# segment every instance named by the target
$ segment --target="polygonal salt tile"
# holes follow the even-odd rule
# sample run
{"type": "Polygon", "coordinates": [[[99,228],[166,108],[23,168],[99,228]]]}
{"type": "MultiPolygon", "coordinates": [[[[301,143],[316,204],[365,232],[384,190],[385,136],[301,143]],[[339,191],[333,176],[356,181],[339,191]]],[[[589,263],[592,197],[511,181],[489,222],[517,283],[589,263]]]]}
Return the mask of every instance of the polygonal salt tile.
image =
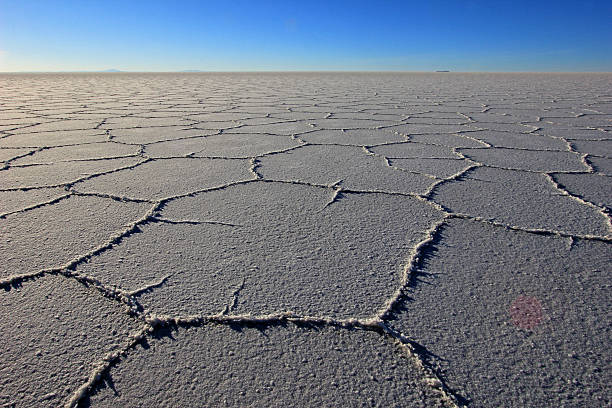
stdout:
{"type": "Polygon", "coordinates": [[[544,135],[519,133],[504,132],[500,132],[488,130],[484,130],[468,134],[474,138],[483,141],[495,147],[501,147],[527,149],[542,150],[558,150],[562,151],[568,149],[567,143],[562,140],[549,137],[544,135]]]}
{"type": "Polygon", "coordinates": [[[413,135],[409,137],[409,140],[414,142],[427,144],[440,145],[451,147],[486,147],[486,145],[471,136],[475,133],[469,132],[468,133],[454,134],[433,134],[413,135]]]}
{"type": "Polygon", "coordinates": [[[287,121],[279,119],[267,117],[257,117],[255,118],[243,119],[237,122],[239,124],[248,126],[257,125],[278,124],[287,123],[287,121]]]}
{"type": "Polygon", "coordinates": [[[41,132],[53,132],[75,130],[82,130],[93,129],[100,124],[101,121],[93,120],[79,120],[77,119],[73,120],[67,119],[69,120],[61,120],[52,122],[42,123],[35,125],[12,131],[11,133],[18,134],[41,132]]]}
{"type": "Polygon", "coordinates": [[[25,112],[18,110],[12,110],[4,108],[2,112],[0,112],[0,121],[11,124],[17,121],[25,121],[35,123],[39,123],[37,122],[41,120],[38,116],[25,112]]]}
{"type": "Polygon", "coordinates": [[[554,125],[542,125],[542,129],[537,131],[536,133],[557,137],[562,137],[568,139],[582,140],[595,139],[612,139],[612,132],[608,132],[596,129],[576,128],[571,128],[561,127],[554,125]]]}
{"type": "Polygon", "coordinates": [[[214,121],[210,122],[199,122],[193,125],[191,128],[211,131],[212,130],[217,133],[221,130],[227,130],[236,128],[240,128],[242,126],[240,122],[232,121],[221,121],[217,122],[214,121]]]}
{"type": "Polygon", "coordinates": [[[399,115],[394,114],[384,113],[384,110],[379,112],[345,112],[333,113],[331,117],[333,119],[352,119],[363,120],[386,121],[391,121],[398,122],[406,118],[405,116],[399,115]]]}
{"type": "Polygon", "coordinates": [[[516,109],[509,106],[507,107],[503,107],[493,107],[487,110],[486,114],[506,115],[514,119],[511,123],[528,122],[536,122],[531,124],[537,125],[537,120],[544,114],[547,112],[543,110],[543,107],[533,107],[530,109],[516,109]]]}
{"type": "Polygon", "coordinates": [[[589,169],[581,160],[580,155],[572,152],[556,151],[533,151],[514,149],[488,148],[462,149],[460,150],[463,155],[477,162],[492,166],[516,170],[527,170],[541,172],[570,171],[588,171],[589,169]]]}
{"type": "Polygon", "coordinates": [[[474,123],[467,120],[469,119],[459,117],[453,118],[440,118],[418,117],[410,117],[402,122],[406,124],[412,124],[435,125],[460,125],[474,123]]]}
{"type": "Polygon", "coordinates": [[[4,138],[0,138],[0,147],[47,147],[71,145],[86,143],[91,143],[102,142],[108,140],[108,136],[98,129],[93,129],[89,130],[73,130],[49,132],[27,134],[11,135],[4,138]]]}
{"type": "Polygon", "coordinates": [[[77,197],[73,196],[53,204],[44,206],[31,210],[10,215],[0,221],[2,228],[0,235],[0,253],[4,254],[0,271],[0,276],[18,275],[36,272],[41,269],[60,267],[75,258],[83,255],[106,242],[117,232],[123,230],[125,226],[141,218],[151,205],[117,201],[95,197],[77,197]]]}
{"type": "Polygon", "coordinates": [[[318,113],[316,112],[308,112],[290,111],[292,112],[274,113],[270,117],[281,119],[291,120],[298,121],[312,119],[322,119],[326,117],[327,113],[323,112],[318,113]]]}
{"type": "Polygon", "coordinates": [[[34,126],[31,124],[25,124],[21,125],[17,124],[13,124],[11,125],[8,124],[4,125],[0,125],[0,133],[3,134],[14,133],[14,131],[16,131],[20,129],[24,129],[34,126]]]}
{"type": "Polygon", "coordinates": [[[307,121],[318,129],[328,130],[339,129],[374,129],[381,126],[389,126],[394,124],[394,121],[382,120],[349,119],[342,119],[329,118],[325,119],[319,119],[307,121]]]}
{"type": "Polygon", "coordinates": [[[0,215],[19,211],[33,206],[37,204],[51,201],[68,194],[64,188],[42,188],[38,189],[5,191],[0,191],[0,215]]]}
{"type": "Polygon", "coordinates": [[[111,130],[110,133],[113,137],[113,140],[124,143],[137,144],[141,144],[154,143],[162,141],[184,139],[199,136],[205,136],[219,133],[215,130],[208,130],[188,128],[179,126],[170,126],[166,127],[158,127],[136,128],[111,130]]]}
{"type": "Polygon", "coordinates": [[[465,125],[445,125],[409,124],[398,125],[385,127],[384,130],[394,132],[406,135],[429,134],[453,133],[473,131],[480,129],[476,127],[465,125]]]}
{"type": "Polygon", "coordinates": [[[405,138],[399,135],[379,130],[350,129],[348,130],[319,130],[305,134],[300,136],[301,139],[309,143],[326,144],[337,144],[361,146],[366,145],[374,145],[384,143],[405,141],[405,138]]]}
{"type": "Polygon", "coordinates": [[[102,254],[87,264],[79,266],[79,271],[94,276],[106,283],[114,282],[127,290],[132,291],[168,276],[166,283],[139,298],[146,308],[160,314],[218,314],[232,302],[232,293],[238,289],[239,295],[230,312],[260,314],[288,311],[312,315],[324,314],[344,317],[373,315],[396,290],[402,275],[402,270],[413,246],[423,239],[425,230],[442,216],[431,206],[413,198],[378,194],[346,194],[338,201],[326,207],[333,194],[331,189],[292,184],[258,181],[247,184],[238,185],[172,201],[163,209],[162,216],[177,221],[197,221],[203,224],[156,224],[143,227],[142,232],[128,237],[112,250],[102,254]]]}
{"type": "Polygon", "coordinates": [[[5,149],[0,149],[0,162],[8,161],[16,157],[17,157],[30,153],[34,151],[33,149],[13,148],[9,148],[5,149]]]}
{"type": "Polygon", "coordinates": [[[612,176],[612,158],[595,157],[589,156],[588,161],[593,167],[597,172],[604,174],[608,176],[612,176]]]}
{"type": "MultiPolygon", "coordinates": [[[[343,109],[336,107],[325,106],[321,106],[318,103],[317,106],[312,105],[312,100],[309,101],[305,101],[304,105],[311,105],[309,106],[304,106],[296,107],[292,108],[292,113],[305,113],[310,115],[315,114],[319,114],[322,116],[316,118],[325,119],[332,109],[336,113],[343,111],[354,112],[354,109],[343,109]]],[[[280,114],[284,114],[287,112],[278,112],[271,115],[276,116],[280,114]]]]}
{"type": "Polygon", "coordinates": [[[188,115],[184,114],[187,113],[180,109],[168,110],[158,110],[156,109],[152,111],[144,111],[136,113],[133,117],[150,118],[158,119],[161,118],[173,118],[190,119],[188,115]]]}
{"type": "Polygon", "coordinates": [[[588,111],[592,112],[596,112],[602,114],[612,114],[612,103],[605,101],[602,100],[598,101],[590,101],[592,102],[587,104],[588,110],[588,111]]]}
{"type": "Polygon", "coordinates": [[[248,158],[268,153],[281,151],[298,146],[302,143],[286,136],[235,134],[221,134],[199,138],[165,142],[154,144],[147,146],[146,151],[147,155],[154,157],[176,156],[194,153],[193,157],[217,157],[240,158],[248,158]]]}
{"type": "Polygon", "coordinates": [[[612,120],[610,115],[597,115],[588,114],[578,117],[565,117],[567,118],[560,117],[548,119],[543,118],[555,124],[556,125],[570,127],[591,127],[595,128],[599,127],[610,126],[612,125],[612,120]]]}
{"type": "Polygon", "coordinates": [[[101,362],[107,353],[118,350],[128,338],[139,330],[139,324],[126,313],[126,309],[118,302],[107,299],[96,290],[64,277],[48,276],[36,280],[23,282],[19,287],[0,293],[0,341],[2,345],[0,356],[3,362],[0,366],[0,402],[3,406],[28,407],[53,407],[64,406],[79,387],[85,383],[97,363],[101,362]]]}
{"type": "Polygon", "coordinates": [[[449,147],[409,142],[405,142],[403,143],[399,143],[377,146],[370,148],[372,152],[382,155],[388,158],[447,158],[454,159],[461,158],[449,147]]]}
{"type": "Polygon", "coordinates": [[[606,206],[612,209],[612,177],[606,176],[599,174],[567,174],[559,173],[553,175],[553,178],[566,190],[571,194],[583,198],[588,201],[600,206],[606,206]]]}
{"type": "Polygon", "coordinates": [[[388,158],[435,158],[458,159],[460,156],[454,152],[452,148],[444,146],[417,143],[408,141],[410,142],[394,143],[386,145],[376,146],[369,149],[374,153],[382,155],[388,158]]]}
{"type": "Polygon", "coordinates": [[[582,141],[578,140],[574,141],[570,141],[575,150],[581,153],[586,154],[604,156],[612,158],[612,139],[608,140],[596,141],[582,141]]]}
{"type": "MultiPolygon", "coordinates": [[[[483,122],[486,123],[498,123],[515,124],[521,122],[521,118],[511,115],[505,115],[494,113],[470,113],[468,116],[479,124],[483,122]]],[[[483,127],[487,127],[484,124],[483,127]]]]}
{"type": "Polygon", "coordinates": [[[78,160],[103,158],[107,159],[135,155],[139,152],[139,146],[130,146],[108,142],[101,143],[85,144],[76,146],[56,147],[43,150],[31,155],[16,160],[11,164],[16,165],[38,163],[50,163],[71,160],[78,160]]]}
{"type": "Polygon", "coordinates": [[[287,136],[308,132],[314,130],[312,126],[305,122],[287,122],[285,123],[278,123],[263,125],[257,125],[243,126],[236,128],[229,129],[224,133],[258,134],[267,134],[287,136]]]}
{"type": "MultiPolygon", "coordinates": [[[[286,109],[281,106],[275,105],[265,105],[270,102],[270,100],[257,102],[255,99],[249,97],[250,103],[246,103],[242,104],[237,108],[231,110],[231,112],[244,113],[244,114],[253,115],[264,116],[269,114],[271,115],[277,113],[286,112],[286,109]]],[[[278,101],[272,102],[278,104],[278,101]]]]}
{"type": "Polygon", "coordinates": [[[185,117],[198,122],[218,122],[237,121],[253,117],[260,116],[257,114],[252,114],[236,112],[209,112],[211,113],[206,113],[190,114],[185,117]]]}
{"type": "Polygon", "coordinates": [[[195,123],[195,120],[180,118],[172,118],[168,117],[160,118],[134,117],[124,117],[120,118],[115,118],[109,119],[99,127],[103,129],[110,129],[141,128],[145,128],[159,126],[165,127],[166,126],[180,126],[187,127],[195,123]]]}
{"type": "Polygon", "coordinates": [[[379,114],[381,113],[389,115],[394,115],[403,118],[407,117],[409,115],[415,114],[422,113],[422,110],[410,108],[411,107],[400,108],[380,106],[361,106],[360,108],[362,112],[371,113],[375,113],[379,114]]]}
{"type": "Polygon", "coordinates": [[[443,205],[451,211],[481,217],[521,228],[550,230],[573,234],[609,235],[606,218],[602,213],[569,197],[562,195],[544,175],[510,170],[481,167],[470,171],[459,180],[443,184],[434,191],[433,200],[443,205]]]}
{"type": "Polygon", "coordinates": [[[74,182],[88,176],[126,167],[133,165],[139,162],[142,158],[122,158],[120,159],[114,159],[90,161],[59,162],[55,163],[20,167],[12,167],[6,170],[0,172],[0,184],[4,188],[9,189],[35,187],[50,186],[56,186],[74,182]]]}
{"type": "Polygon", "coordinates": [[[350,146],[305,146],[288,152],[269,156],[261,158],[258,170],[265,178],[276,180],[297,180],[309,183],[329,185],[341,181],[341,186],[350,189],[374,191],[383,191],[413,193],[425,192],[432,182],[430,178],[423,176],[401,172],[387,166],[383,158],[369,155],[362,148],[350,146]]]}
{"type": "Polygon", "coordinates": [[[514,231],[470,221],[453,220],[441,230],[427,254],[401,312],[392,323],[431,354],[449,387],[478,407],[571,406],[609,406],[610,327],[609,300],[612,295],[609,283],[610,267],[612,263],[612,246],[608,243],[552,237],[514,231]]]}
{"type": "Polygon", "coordinates": [[[177,158],[175,159],[160,159],[148,162],[134,168],[108,174],[93,178],[75,185],[75,189],[84,192],[99,192],[135,198],[152,199],[161,199],[171,196],[184,194],[209,188],[221,186],[230,183],[254,178],[249,169],[249,160],[237,160],[177,158]]]}
{"type": "Polygon", "coordinates": [[[532,132],[538,128],[538,126],[534,126],[526,124],[518,124],[496,123],[477,123],[472,125],[492,131],[498,131],[516,133],[525,133],[532,132]]]}
{"type": "Polygon", "coordinates": [[[60,121],[67,121],[66,118],[71,115],[79,111],[83,108],[77,104],[69,104],[64,101],[57,104],[52,104],[48,101],[44,101],[44,96],[40,95],[37,99],[38,104],[35,103],[32,107],[31,112],[39,115],[46,120],[51,120],[55,122],[60,121]]]}
{"type": "Polygon", "coordinates": [[[434,407],[451,406],[426,383],[423,370],[397,345],[374,332],[326,327],[314,328],[290,325],[250,328],[208,325],[200,328],[180,329],[176,332],[165,329],[156,338],[149,341],[146,349],[140,347],[133,351],[119,364],[110,371],[113,387],[102,388],[87,401],[93,407],[131,406],[138,404],[149,406],[323,406],[327,407],[368,406],[434,407]]]}
{"type": "Polygon", "coordinates": [[[409,171],[430,175],[440,178],[446,178],[451,176],[470,166],[472,163],[464,159],[439,159],[417,158],[401,158],[397,159],[390,159],[390,164],[394,167],[409,171]]]}
{"type": "Polygon", "coordinates": [[[232,275],[230,266],[228,272],[221,269],[229,261],[225,260],[235,248],[237,243],[223,239],[226,229],[234,228],[230,225],[210,224],[201,225],[187,224],[176,225],[159,222],[144,225],[135,233],[126,238],[116,247],[77,267],[79,272],[97,279],[107,285],[116,286],[133,293],[147,309],[158,313],[171,314],[183,313],[188,314],[196,313],[213,314],[221,312],[231,300],[233,291],[241,284],[241,274],[232,275]],[[151,290],[140,290],[152,285],[151,290]]]}

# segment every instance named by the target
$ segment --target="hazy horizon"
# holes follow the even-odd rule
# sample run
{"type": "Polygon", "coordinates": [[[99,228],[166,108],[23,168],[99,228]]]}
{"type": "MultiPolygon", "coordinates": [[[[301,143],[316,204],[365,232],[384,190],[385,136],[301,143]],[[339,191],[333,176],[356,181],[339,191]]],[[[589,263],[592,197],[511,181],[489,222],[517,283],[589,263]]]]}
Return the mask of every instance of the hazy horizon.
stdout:
{"type": "Polygon", "coordinates": [[[441,70],[427,71],[393,70],[350,70],[345,70],[231,70],[219,71],[197,70],[154,71],[138,71],[116,70],[111,71],[105,70],[68,70],[46,71],[0,71],[0,74],[85,74],[137,74],[141,73],[146,74],[243,74],[290,73],[319,73],[323,74],[328,73],[332,74],[335,73],[374,74],[378,73],[415,74],[439,73],[458,74],[612,74],[612,70],[608,71],[504,71],[454,71],[450,70],[440,71],[441,70]]]}
{"type": "Polygon", "coordinates": [[[460,72],[612,72],[612,30],[608,22],[612,12],[612,3],[600,1],[582,2],[501,2],[491,5],[483,1],[452,2],[440,1],[413,4],[391,1],[374,6],[362,1],[292,3],[273,1],[256,4],[240,1],[229,4],[200,4],[194,1],[185,1],[175,4],[160,1],[108,2],[46,1],[24,2],[0,0],[0,72],[77,72],[114,69],[131,72],[177,72],[192,70],[207,72],[356,71],[429,72],[439,70],[460,72]]]}

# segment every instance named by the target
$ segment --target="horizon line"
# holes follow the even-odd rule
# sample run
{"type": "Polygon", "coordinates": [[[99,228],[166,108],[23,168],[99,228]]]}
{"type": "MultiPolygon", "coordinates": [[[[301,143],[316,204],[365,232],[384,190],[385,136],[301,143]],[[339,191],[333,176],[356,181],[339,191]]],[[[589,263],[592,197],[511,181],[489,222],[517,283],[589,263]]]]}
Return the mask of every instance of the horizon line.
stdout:
{"type": "Polygon", "coordinates": [[[586,74],[590,73],[597,74],[607,74],[612,73],[612,71],[537,71],[521,70],[499,71],[494,70],[488,71],[464,71],[442,70],[353,70],[349,69],[347,70],[178,70],[156,71],[141,71],[137,70],[133,71],[123,70],[56,70],[50,71],[40,70],[4,71],[0,71],[0,74],[42,74],[65,73],[84,73],[107,74],[122,74],[145,73],[176,73],[191,74],[214,73],[432,73],[449,74],[458,73],[462,74],[479,73],[544,73],[567,74],[586,74]]]}

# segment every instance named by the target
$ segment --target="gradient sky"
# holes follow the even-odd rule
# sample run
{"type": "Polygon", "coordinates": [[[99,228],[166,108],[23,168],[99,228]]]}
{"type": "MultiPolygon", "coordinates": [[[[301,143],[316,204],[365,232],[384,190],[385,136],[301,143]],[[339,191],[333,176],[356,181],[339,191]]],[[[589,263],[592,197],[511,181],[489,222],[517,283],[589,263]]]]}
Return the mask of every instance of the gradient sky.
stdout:
{"type": "Polygon", "coordinates": [[[612,1],[408,1],[360,0],[340,1],[245,1],[227,0],[193,1],[81,0],[77,1],[31,0],[0,0],[0,71],[57,71],[117,69],[132,71],[171,71],[195,69],[207,71],[312,70],[392,70],[425,71],[444,69],[456,71],[612,71],[612,1]]]}

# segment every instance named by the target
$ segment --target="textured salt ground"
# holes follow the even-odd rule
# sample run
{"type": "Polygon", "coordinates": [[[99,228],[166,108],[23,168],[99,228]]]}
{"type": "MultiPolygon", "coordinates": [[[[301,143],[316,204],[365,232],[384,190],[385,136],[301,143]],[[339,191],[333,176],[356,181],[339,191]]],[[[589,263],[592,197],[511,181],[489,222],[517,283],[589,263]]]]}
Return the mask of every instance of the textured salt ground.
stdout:
{"type": "Polygon", "coordinates": [[[282,112],[273,113],[269,116],[277,119],[294,120],[308,120],[321,119],[325,118],[328,114],[327,112],[304,112],[294,110],[290,112],[282,112]]]}
{"type": "Polygon", "coordinates": [[[85,192],[100,192],[122,196],[146,199],[159,199],[214,187],[223,186],[229,182],[252,179],[253,175],[249,171],[249,160],[234,160],[230,161],[201,158],[179,158],[181,159],[151,161],[125,171],[112,173],[93,178],[75,185],[77,190],[85,192]]]}
{"type": "Polygon", "coordinates": [[[4,262],[0,283],[10,350],[37,342],[54,357],[53,361],[1,351],[9,390],[1,397],[17,406],[100,405],[194,405],[204,396],[222,405],[286,406],[293,396],[322,405],[374,405],[429,406],[439,403],[479,406],[609,406],[609,318],[610,232],[610,105],[599,90],[610,88],[610,75],[514,75],[336,74],[68,75],[0,76],[10,97],[0,101],[0,128],[18,130],[1,134],[0,207],[0,253],[4,262]],[[164,383],[149,373],[156,367],[164,383]],[[13,152],[28,155],[10,162],[13,152]],[[46,328],[62,336],[40,334],[46,328]]]}
{"type": "Polygon", "coordinates": [[[579,152],[585,154],[604,156],[608,157],[612,156],[612,140],[592,141],[584,141],[572,140],[571,143],[574,149],[579,152]]]}
{"type": "Polygon", "coordinates": [[[374,129],[383,126],[391,126],[395,124],[395,122],[379,120],[368,120],[353,118],[355,119],[339,119],[331,117],[327,119],[318,119],[311,121],[312,125],[319,129],[333,130],[334,129],[374,129]]]}
{"type": "Polygon", "coordinates": [[[581,198],[602,207],[606,207],[612,210],[612,177],[606,176],[599,174],[567,174],[559,173],[552,176],[555,181],[563,188],[573,195],[581,198]]]}
{"type": "Polygon", "coordinates": [[[404,158],[444,158],[457,159],[461,157],[450,147],[425,144],[419,144],[407,141],[409,142],[404,142],[372,147],[370,150],[375,153],[391,159],[404,158]]]}
{"type": "Polygon", "coordinates": [[[379,121],[388,121],[399,122],[404,121],[407,117],[404,115],[400,115],[382,112],[353,112],[349,110],[349,111],[333,113],[326,118],[341,119],[361,119],[379,121]]]}
{"type": "Polygon", "coordinates": [[[204,137],[164,142],[148,145],[145,150],[150,157],[172,157],[190,155],[193,157],[215,157],[238,158],[249,158],[272,152],[277,152],[299,146],[299,142],[285,136],[234,134],[222,135],[213,135],[204,137]]]}
{"type": "Polygon", "coordinates": [[[449,134],[438,134],[416,135],[410,135],[409,140],[418,143],[438,145],[453,147],[485,147],[486,144],[470,135],[471,133],[457,134],[458,135],[449,134]]]}
{"type": "Polygon", "coordinates": [[[189,127],[197,122],[194,120],[178,118],[160,118],[138,117],[124,117],[122,118],[118,118],[106,120],[105,123],[99,127],[103,129],[118,129],[141,128],[145,128],[157,126],[178,126],[189,127]]]}
{"type": "Polygon", "coordinates": [[[603,174],[607,176],[612,176],[612,158],[604,157],[589,157],[589,161],[597,172],[603,174]]]}
{"type": "MultiPolygon", "coordinates": [[[[257,118],[242,119],[236,122],[240,125],[237,127],[260,125],[283,124],[287,123],[283,120],[280,120],[275,118],[267,117],[261,117],[257,118]]],[[[213,123],[211,122],[203,122],[206,123],[213,123]]],[[[199,124],[202,125],[202,123],[199,124]]]]}
{"type": "Polygon", "coordinates": [[[573,243],[563,238],[553,238],[501,229],[475,222],[455,220],[441,230],[417,276],[403,311],[392,324],[407,333],[429,351],[449,382],[449,386],[471,401],[473,407],[572,406],[609,406],[611,327],[609,303],[612,292],[609,281],[612,250],[608,243],[579,241],[573,243]],[[513,318],[513,306],[521,297],[533,299],[533,307],[527,307],[513,318]]]}
{"type": "Polygon", "coordinates": [[[7,161],[33,151],[33,149],[22,149],[17,148],[13,149],[0,149],[0,162],[5,161],[7,161]]]}
{"type": "Polygon", "coordinates": [[[16,160],[12,161],[12,165],[41,164],[47,164],[71,160],[88,160],[116,158],[138,155],[139,151],[139,146],[128,146],[109,142],[104,143],[95,143],[76,146],[56,147],[43,150],[16,160]]]}
{"type": "Polygon", "coordinates": [[[537,133],[553,137],[560,137],[572,140],[612,140],[612,133],[596,129],[592,129],[572,127],[561,127],[557,125],[538,123],[538,126],[542,129],[537,131],[537,133]]]}
{"type": "Polygon", "coordinates": [[[432,125],[430,124],[439,125],[463,125],[471,123],[467,118],[464,117],[442,118],[418,117],[410,117],[403,122],[410,124],[425,124],[432,125]]]}
{"type": "Polygon", "coordinates": [[[132,352],[113,374],[112,383],[102,387],[89,401],[92,407],[128,406],[137,401],[140,406],[192,406],[196,400],[198,405],[225,407],[256,406],[267,407],[302,406],[327,406],[332,407],[365,406],[437,407],[450,406],[428,387],[422,378],[422,373],[397,345],[377,333],[359,330],[342,330],[331,328],[316,329],[290,324],[284,327],[245,327],[219,326],[161,331],[156,337],[132,352]],[[132,373],[145,371],[149,374],[143,378],[135,378],[132,373]]]}
{"type": "Polygon", "coordinates": [[[474,131],[480,129],[476,127],[465,125],[437,125],[433,126],[430,124],[402,124],[398,125],[394,125],[385,127],[384,130],[398,133],[406,135],[419,134],[442,133],[453,133],[474,131]]]}
{"type": "Polygon", "coordinates": [[[96,290],[87,288],[76,281],[56,276],[49,276],[22,285],[9,291],[0,292],[0,340],[2,347],[3,362],[0,366],[0,405],[8,407],[59,407],[85,382],[94,366],[108,353],[120,349],[128,336],[137,330],[140,325],[126,314],[124,306],[99,295],[96,290]]]}
{"type": "Polygon", "coordinates": [[[96,127],[101,122],[97,121],[83,120],[76,119],[74,120],[60,120],[51,122],[36,124],[32,126],[24,127],[11,131],[11,133],[18,134],[49,132],[76,130],[84,130],[96,127]]]}
{"type": "Polygon", "coordinates": [[[344,194],[340,200],[326,207],[335,192],[331,189],[281,183],[255,182],[204,193],[170,202],[161,213],[162,219],[204,223],[175,225],[163,223],[144,226],[141,232],[126,239],[113,250],[78,268],[80,272],[131,291],[168,276],[167,283],[149,294],[143,294],[139,301],[148,309],[158,314],[203,315],[221,312],[232,297],[232,293],[240,286],[239,297],[232,312],[260,315],[290,310],[305,315],[323,315],[346,318],[372,316],[394,292],[400,281],[404,264],[411,248],[424,238],[422,231],[441,217],[433,207],[414,198],[397,196],[387,197],[381,194],[344,194]]]}
{"type": "Polygon", "coordinates": [[[57,203],[10,215],[3,219],[0,243],[0,251],[3,255],[0,270],[0,277],[4,278],[13,275],[22,275],[43,269],[59,267],[77,257],[94,249],[107,240],[117,231],[140,218],[148,209],[146,205],[135,203],[120,203],[116,201],[95,197],[70,197],[57,203]]]}
{"type": "Polygon", "coordinates": [[[100,129],[91,129],[87,130],[76,130],[78,131],[65,130],[54,132],[49,132],[26,134],[10,134],[0,139],[0,147],[44,147],[72,145],[90,142],[88,143],[102,142],[107,140],[106,135],[100,129]]]}
{"type": "Polygon", "coordinates": [[[451,211],[465,214],[527,229],[539,229],[564,232],[570,234],[586,234],[605,235],[610,234],[608,219],[599,209],[585,205],[571,197],[562,195],[544,175],[503,169],[480,167],[468,172],[457,182],[444,184],[436,190],[432,199],[451,211]],[[475,200],[471,198],[479,196],[485,199],[475,200]]]}
{"type": "Polygon", "coordinates": [[[450,177],[473,165],[473,163],[467,160],[462,159],[430,158],[399,158],[397,159],[389,159],[389,164],[393,167],[416,173],[428,174],[442,179],[450,177]]]}
{"type": "Polygon", "coordinates": [[[340,180],[343,187],[356,190],[385,191],[408,193],[415,192],[425,192],[434,180],[424,175],[401,173],[385,165],[383,157],[375,157],[357,146],[305,146],[288,152],[262,158],[260,162],[259,172],[263,177],[275,180],[296,181],[325,185],[332,185],[340,180]]]}
{"type": "Polygon", "coordinates": [[[524,123],[486,123],[478,122],[480,128],[485,129],[500,131],[518,134],[524,134],[529,133],[535,131],[538,127],[530,124],[524,123]]]}
{"type": "MultiPolygon", "coordinates": [[[[214,113],[192,114],[187,115],[189,119],[194,121],[207,123],[214,122],[219,122],[238,121],[250,119],[255,118],[260,118],[263,116],[256,114],[243,113],[235,112],[218,112],[214,113]]],[[[180,114],[182,112],[178,111],[176,112],[180,114]]]]}
{"type": "MultiPolygon", "coordinates": [[[[522,149],[545,150],[555,150],[562,151],[567,150],[567,143],[563,140],[550,137],[545,135],[516,133],[503,132],[487,130],[470,133],[469,136],[473,138],[489,144],[495,147],[502,147],[522,149]]],[[[476,147],[483,147],[481,146],[473,146],[476,147]]]]}
{"type": "Polygon", "coordinates": [[[611,126],[612,122],[608,115],[593,115],[586,117],[555,117],[549,118],[545,116],[541,120],[547,121],[551,121],[558,125],[562,126],[583,127],[599,128],[602,127],[611,126]]]}
{"type": "Polygon", "coordinates": [[[65,189],[61,188],[43,188],[39,189],[22,190],[8,191],[0,191],[0,214],[5,214],[23,210],[30,207],[38,205],[38,204],[55,200],[66,195],[65,189]]]}
{"type": "Polygon", "coordinates": [[[287,136],[303,133],[315,130],[310,124],[301,122],[289,122],[285,123],[279,123],[248,126],[243,126],[241,127],[228,129],[225,133],[254,134],[252,133],[273,134],[287,136]]]}
{"type": "Polygon", "coordinates": [[[195,137],[212,135],[219,132],[215,130],[209,130],[189,128],[182,126],[165,126],[161,127],[130,128],[126,129],[110,129],[108,133],[112,136],[112,140],[117,142],[136,145],[162,142],[168,140],[177,140],[195,137]]]}
{"type": "Polygon", "coordinates": [[[119,168],[132,166],[140,161],[140,158],[123,158],[100,161],[55,162],[55,163],[21,167],[12,167],[0,173],[0,182],[5,189],[15,189],[27,187],[33,187],[56,186],[75,182],[89,176],[110,171],[119,168]]]}
{"type": "Polygon", "coordinates": [[[312,144],[338,144],[359,146],[368,145],[374,145],[383,143],[398,142],[404,141],[406,139],[400,135],[379,130],[348,129],[350,130],[317,130],[306,134],[300,135],[300,139],[312,144]]]}
{"type": "Polygon", "coordinates": [[[570,172],[588,171],[589,169],[581,160],[580,154],[569,152],[539,151],[504,149],[492,149],[478,148],[476,149],[461,149],[459,150],[465,157],[492,167],[499,167],[504,169],[523,170],[541,172],[565,171],[570,172]]]}

